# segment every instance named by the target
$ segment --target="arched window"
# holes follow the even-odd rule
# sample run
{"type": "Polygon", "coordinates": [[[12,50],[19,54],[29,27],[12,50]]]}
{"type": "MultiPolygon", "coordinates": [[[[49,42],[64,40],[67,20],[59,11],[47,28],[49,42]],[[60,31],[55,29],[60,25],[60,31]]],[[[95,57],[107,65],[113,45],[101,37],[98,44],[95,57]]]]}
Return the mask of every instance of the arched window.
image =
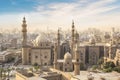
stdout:
{"type": "Polygon", "coordinates": [[[45,67],[47,64],[48,63],[44,63],[45,67]]]}
{"type": "Polygon", "coordinates": [[[36,60],[38,57],[39,56],[35,56],[36,60]]]}
{"type": "Polygon", "coordinates": [[[44,56],[45,60],[47,57],[48,56],[44,56]]]}

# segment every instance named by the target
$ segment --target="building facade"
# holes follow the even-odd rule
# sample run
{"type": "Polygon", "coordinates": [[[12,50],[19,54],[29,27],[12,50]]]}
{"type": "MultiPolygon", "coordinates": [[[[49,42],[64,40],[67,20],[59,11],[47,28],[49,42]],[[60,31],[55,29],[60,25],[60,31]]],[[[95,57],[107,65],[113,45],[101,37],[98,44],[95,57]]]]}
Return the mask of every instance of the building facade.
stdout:
{"type": "Polygon", "coordinates": [[[52,57],[52,52],[53,54],[52,49],[52,45],[50,41],[45,38],[41,35],[42,36],[39,35],[34,41],[33,46],[29,46],[27,43],[27,26],[25,18],[23,18],[22,31],[22,39],[23,37],[22,42],[22,64],[26,64],[24,65],[28,64],[32,65],[36,64],[45,66],[50,65],[51,65],[53,61],[51,60],[53,60],[52,57]]]}

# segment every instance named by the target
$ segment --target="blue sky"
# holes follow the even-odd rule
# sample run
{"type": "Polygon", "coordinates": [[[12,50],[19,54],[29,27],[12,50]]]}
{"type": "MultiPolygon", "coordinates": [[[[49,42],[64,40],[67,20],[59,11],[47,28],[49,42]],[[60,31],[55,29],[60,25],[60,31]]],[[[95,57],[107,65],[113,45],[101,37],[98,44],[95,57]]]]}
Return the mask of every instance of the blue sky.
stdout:
{"type": "Polygon", "coordinates": [[[74,19],[75,23],[77,28],[81,29],[91,27],[101,28],[102,27],[106,27],[107,30],[107,27],[120,27],[120,0],[0,0],[0,28],[3,28],[2,26],[6,26],[4,28],[7,28],[16,27],[20,26],[22,21],[22,17],[26,17],[29,27],[31,30],[34,26],[35,29],[40,28],[38,29],[44,30],[48,27],[51,29],[55,29],[59,27],[61,27],[64,29],[68,28],[69,29],[71,25],[72,19],[74,19]]]}
{"type": "Polygon", "coordinates": [[[37,7],[39,5],[43,6],[48,4],[55,3],[59,3],[63,2],[68,3],[74,2],[74,0],[0,0],[0,13],[13,13],[24,12],[35,11],[35,7],[37,7]]]}

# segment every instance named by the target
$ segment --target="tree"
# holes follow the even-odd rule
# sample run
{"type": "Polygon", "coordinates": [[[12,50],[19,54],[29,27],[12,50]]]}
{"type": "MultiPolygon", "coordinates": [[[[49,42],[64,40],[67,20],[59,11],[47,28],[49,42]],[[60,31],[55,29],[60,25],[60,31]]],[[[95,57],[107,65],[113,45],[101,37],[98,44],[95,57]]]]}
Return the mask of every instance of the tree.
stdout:
{"type": "Polygon", "coordinates": [[[98,66],[97,65],[93,65],[92,68],[94,70],[96,70],[98,66]]]}
{"type": "Polygon", "coordinates": [[[116,71],[120,73],[120,67],[118,66],[119,67],[114,67],[114,71],[116,71]]]}
{"type": "Polygon", "coordinates": [[[37,72],[39,68],[39,66],[34,66],[34,68],[37,72]]]}
{"type": "Polygon", "coordinates": [[[104,59],[102,58],[100,58],[97,63],[99,65],[100,65],[104,63],[104,59]]]}
{"type": "Polygon", "coordinates": [[[86,69],[84,67],[84,64],[82,63],[80,63],[80,69],[82,70],[86,69]]]}
{"type": "Polygon", "coordinates": [[[116,65],[112,62],[107,62],[103,65],[103,69],[104,67],[106,69],[111,67],[112,68],[116,67],[114,66],[116,65]]]}
{"type": "Polygon", "coordinates": [[[36,64],[35,62],[33,66],[38,66],[37,62],[36,64]]]}

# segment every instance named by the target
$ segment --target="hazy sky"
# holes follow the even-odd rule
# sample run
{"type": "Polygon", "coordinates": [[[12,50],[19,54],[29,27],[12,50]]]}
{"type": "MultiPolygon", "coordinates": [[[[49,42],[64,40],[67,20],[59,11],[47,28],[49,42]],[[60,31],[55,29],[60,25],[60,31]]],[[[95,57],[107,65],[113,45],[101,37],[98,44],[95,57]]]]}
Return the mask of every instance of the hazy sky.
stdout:
{"type": "Polygon", "coordinates": [[[11,29],[15,27],[21,29],[22,18],[25,16],[27,21],[28,27],[31,30],[39,29],[42,30],[52,29],[54,30],[60,27],[63,29],[71,29],[72,18],[74,20],[76,28],[80,30],[90,27],[94,27],[106,30],[111,27],[120,27],[120,0],[0,0],[0,28],[2,28],[7,29],[5,28],[11,29]]]}

